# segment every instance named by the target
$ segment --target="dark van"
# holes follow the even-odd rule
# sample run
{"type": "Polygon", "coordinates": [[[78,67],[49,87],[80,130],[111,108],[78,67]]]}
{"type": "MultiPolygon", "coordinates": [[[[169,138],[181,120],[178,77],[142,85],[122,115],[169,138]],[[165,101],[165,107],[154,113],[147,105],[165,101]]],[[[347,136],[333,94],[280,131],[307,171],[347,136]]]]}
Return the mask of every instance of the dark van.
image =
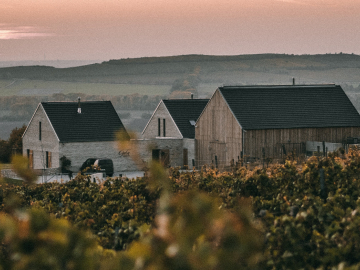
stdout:
{"type": "Polygon", "coordinates": [[[94,165],[100,167],[101,170],[105,170],[106,175],[110,177],[112,177],[114,173],[114,169],[113,162],[111,159],[97,159],[94,163],[94,165]]]}
{"type": "Polygon", "coordinates": [[[111,159],[105,159],[93,158],[89,158],[84,162],[80,168],[81,174],[87,167],[88,169],[84,172],[88,173],[92,173],[96,172],[93,167],[94,166],[96,166],[100,168],[100,170],[104,170],[107,176],[112,177],[114,173],[114,169],[113,162],[111,159]]]}

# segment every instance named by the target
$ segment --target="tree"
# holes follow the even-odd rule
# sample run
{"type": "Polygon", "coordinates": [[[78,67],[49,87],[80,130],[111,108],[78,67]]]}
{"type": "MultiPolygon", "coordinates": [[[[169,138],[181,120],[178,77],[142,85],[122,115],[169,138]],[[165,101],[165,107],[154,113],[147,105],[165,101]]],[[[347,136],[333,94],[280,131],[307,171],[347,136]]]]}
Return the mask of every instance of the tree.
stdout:
{"type": "Polygon", "coordinates": [[[8,141],[4,140],[0,140],[0,162],[3,163],[9,163],[10,161],[10,154],[11,152],[9,150],[8,141]]]}
{"type": "Polygon", "coordinates": [[[10,145],[12,151],[12,149],[16,149],[16,152],[20,154],[21,154],[23,149],[22,140],[22,136],[24,133],[26,129],[26,125],[24,125],[20,128],[17,128],[13,129],[10,135],[9,142],[9,147],[10,145]]]}
{"type": "Polygon", "coordinates": [[[17,128],[13,129],[10,135],[10,137],[8,141],[4,140],[0,140],[0,162],[5,163],[9,163],[11,158],[11,154],[22,154],[22,136],[26,128],[25,124],[21,128],[17,128]]]}

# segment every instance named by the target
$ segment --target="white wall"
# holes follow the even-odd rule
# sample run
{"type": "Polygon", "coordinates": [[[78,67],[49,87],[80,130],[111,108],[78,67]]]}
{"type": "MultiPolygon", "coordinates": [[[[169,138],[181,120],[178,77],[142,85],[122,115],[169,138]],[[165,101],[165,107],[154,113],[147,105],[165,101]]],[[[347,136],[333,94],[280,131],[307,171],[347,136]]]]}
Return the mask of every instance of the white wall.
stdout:
{"type": "Polygon", "coordinates": [[[191,169],[193,168],[192,163],[193,158],[195,161],[195,139],[191,139],[185,138],[183,140],[183,148],[189,149],[188,150],[188,168],[191,169]]]}
{"type": "Polygon", "coordinates": [[[161,101],[159,105],[155,111],[152,117],[145,128],[143,132],[142,137],[144,139],[151,139],[155,138],[160,137],[163,137],[163,119],[165,119],[165,125],[166,137],[178,138],[182,138],[182,135],[175,124],[170,115],[164,103],[161,101]],[[161,133],[158,137],[158,120],[160,117],[160,129],[161,133]]]}
{"type": "Polygon", "coordinates": [[[77,172],[85,160],[89,158],[109,158],[113,160],[114,166],[114,171],[133,171],[138,169],[133,161],[130,156],[126,155],[128,151],[130,153],[131,149],[118,149],[117,142],[113,141],[107,142],[89,142],[67,143],[64,144],[60,143],[60,157],[65,156],[71,160],[71,170],[77,172]]]}
{"type": "Polygon", "coordinates": [[[46,163],[45,156],[46,151],[51,152],[52,160],[52,164],[51,168],[59,168],[59,142],[57,137],[40,103],[37,109],[23,136],[23,155],[27,157],[27,150],[33,150],[33,159],[34,169],[43,169],[46,163]],[[41,140],[39,140],[39,122],[41,122],[41,140]]]}

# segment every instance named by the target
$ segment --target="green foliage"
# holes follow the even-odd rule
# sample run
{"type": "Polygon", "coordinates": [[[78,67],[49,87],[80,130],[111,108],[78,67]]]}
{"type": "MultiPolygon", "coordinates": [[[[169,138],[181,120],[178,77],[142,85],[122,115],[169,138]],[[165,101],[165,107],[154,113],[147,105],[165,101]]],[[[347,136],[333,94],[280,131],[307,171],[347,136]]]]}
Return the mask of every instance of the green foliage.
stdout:
{"type": "Polygon", "coordinates": [[[25,130],[26,130],[26,126],[24,124],[21,128],[17,128],[13,129],[8,140],[1,140],[0,138],[0,162],[5,163],[9,163],[11,159],[11,154],[22,154],[22,136],[25,130]]]}
{"type": "Polygon", "coordinates": [[[68,170],[71,165],[71,160],[66,157],[67,156],[62,156],[60,159],[60,167],[62,172],[66,171],[67,170],[68,170]]]}
{"type": "MultiPolygon", "coordinates": [[[[201,171],[181,172],[177,169],[170,169],[167,174],[158,164],[152,165],[148,177],[131,180],[118,178],[109,179],[101,183],[92,183],[87,177],[78,175],[73,181],[63,184],[51,183],[39,185],[1,186],[1,212],[6,212],[8,217],[18,222],[12,209],[30,208],[25,213],[36,211],[44,222],[35,222],[31,229],[35,235],[52,226],[53,222],[66,220],[70,223],[69,230],[90,231],[102,249],[101,258],[108,256],[106,260],[95,257],[100,269],[295,269],[357,269],[360,265],[360,202],[359,198],[360,182],[360,153],[355,150],[346,155],[333,155],[326,158],[314,157],[299,165],[292,161],[274,165],[266,169],[240,167],[231,172],[220,172],[215,169],[204,167],[201,171]],[[326,198],[321,197],[319,169],[324,169],[325,183],[327,191],[326,198]]],[[[10,269],[20,262],[7,255],[25,252],[14,235],[13,223],[1,218],[0,231],[2,246],[3,268],[10,269]],[[4,234],[12,236],[11,241],[6,243],[4,234]]],[[[30,253],[36,257],[41,253],[30,253]]],[[[37,243],[31,250],[37,250],[37,243]]]]}
{"type": "Polygon", "coordinates": [[[102,253],[95,241],[94,237],[71,226],[67,221],[50,218],[48,214],[42,210],[34,209],[18,212],[10,216],[4,214],[0,214],[0,241],[1,245],[0,262],[0,268],[5,269],[15,269],[19,270],[32,269],[56,269],[60,270],[65,269],[81,269],[85,270],[98,269],[102,253]]]}

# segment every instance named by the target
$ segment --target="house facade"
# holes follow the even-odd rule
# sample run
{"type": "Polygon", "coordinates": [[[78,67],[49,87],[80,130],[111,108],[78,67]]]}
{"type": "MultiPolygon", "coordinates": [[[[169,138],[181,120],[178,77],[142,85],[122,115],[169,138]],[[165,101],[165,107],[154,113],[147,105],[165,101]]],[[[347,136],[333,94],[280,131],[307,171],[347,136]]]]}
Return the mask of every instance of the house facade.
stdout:
{"type": "Polygon", "coordinates": [[[142,133],[141,139],[137,141],[140,148],[140,153],[144,161],[156,160],[160,161],[164,166],[179,167],[185,168],[189,167],[192,168],[195,164],[195,124],[197,119],[208,102],[208,99],[175,99],[171,100],[161,100],[144,129],[142,133]]]}
{"type": "Polygon", "coordinates": [[[89,158],[109,158],[113,160],[115,169],[124,171],[134,169],[134,164],[128,156],[124,157],[121,153],[116,138],[117,132],[123,132],[128,136],[122,123],[110,101],[79,102],[43,102],[39,104],[23,135],[23,155],[29,157],[29,166],[34,169],[58,172],[61,165],[60,158],[64,156],[71,161],[71,170],[76,173],[84,161],[89,158]]]}
{"type": "Polygon", "coordinates": [[[197,166],[212,164],[222,168],[238,161],[243,157],[245,160],[252,161],[268,158],[281,158],[291,153],[306,154],[306,148],[309,142],[327,143],[342,143],[349,137],[360,137],[360,118],[359,114],[340,86],[334,85],[292,85],[290,86],[229,86],[219,87],[214,94],[196,123],[195,133],[196,143],[196,154],[197,166]]]}

